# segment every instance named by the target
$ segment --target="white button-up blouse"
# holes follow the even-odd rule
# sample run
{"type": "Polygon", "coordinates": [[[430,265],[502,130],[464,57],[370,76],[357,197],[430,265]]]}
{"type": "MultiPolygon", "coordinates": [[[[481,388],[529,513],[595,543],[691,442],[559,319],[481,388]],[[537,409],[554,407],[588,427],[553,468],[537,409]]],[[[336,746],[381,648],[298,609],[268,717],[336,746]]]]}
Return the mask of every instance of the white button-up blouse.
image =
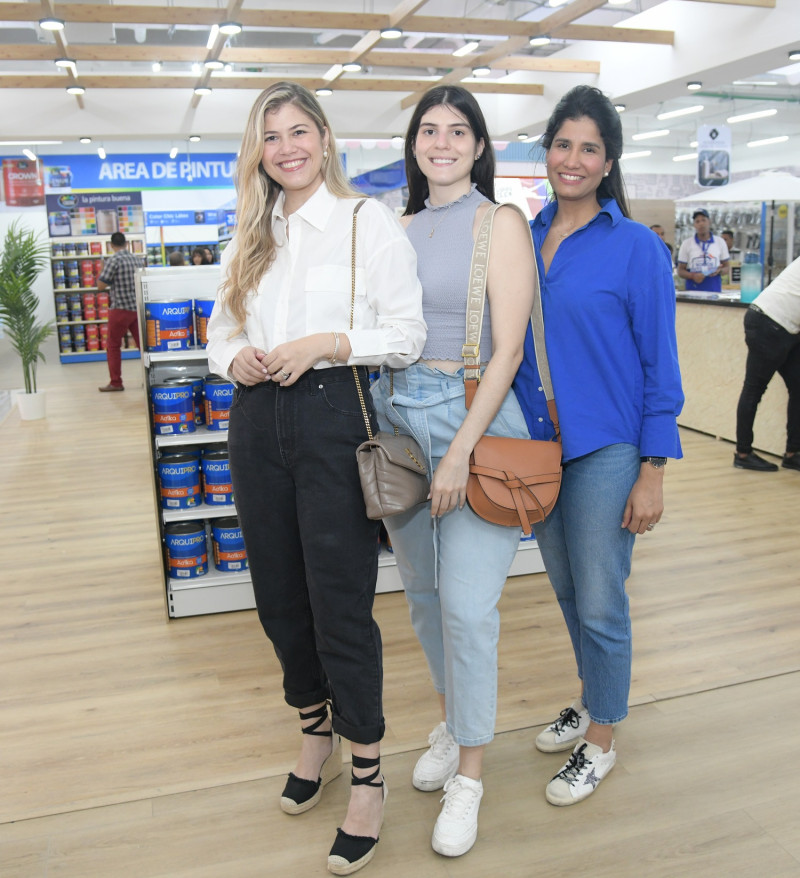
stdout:
{"type": "MultiPolygon", "coordinates": [[[[359,200],[334,197],[323,184],[301,208],[287,218],[283,215],[284,196],[281,192],[273,211],[272,223],[277,247],[276,259],[247,302],[247,316],[244,331],[230,338],[236,324],[218,298],[208,325],[208,357],[211,370],[228,378],[232,362],[239,350],[250,345],[268,352],[277,345],[315,333],[336,331],[347,334],[352,350],[348,365],[388,365],[400,369],[418,360],[426,340],[426,326],[422,314],[422,290],[416,274],[416,254],[398,220],[386,206],[369,198],[357,215],[356,287],[353,330],[349,329],[351,298],[351,245],[352,213],[359,200]]],[[[236,241],[235,236],[221,258],[223,276],[236,241]]],[[[328,361],[321,360],[314,368],[330,368],[328,361]]]]}

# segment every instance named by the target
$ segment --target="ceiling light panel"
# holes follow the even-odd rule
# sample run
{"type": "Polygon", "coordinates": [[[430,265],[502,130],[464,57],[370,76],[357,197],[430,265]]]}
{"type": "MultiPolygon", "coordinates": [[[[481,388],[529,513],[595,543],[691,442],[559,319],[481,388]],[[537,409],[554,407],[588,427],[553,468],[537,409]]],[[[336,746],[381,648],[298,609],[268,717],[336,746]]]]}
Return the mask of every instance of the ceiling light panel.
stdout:
{"type": "Polygon", "coordinates": [[[704,110],[704,105],[695,105],[692,106],[664,112],[658,114],[656,118],[660,121],[698,113],[704,110]]]}

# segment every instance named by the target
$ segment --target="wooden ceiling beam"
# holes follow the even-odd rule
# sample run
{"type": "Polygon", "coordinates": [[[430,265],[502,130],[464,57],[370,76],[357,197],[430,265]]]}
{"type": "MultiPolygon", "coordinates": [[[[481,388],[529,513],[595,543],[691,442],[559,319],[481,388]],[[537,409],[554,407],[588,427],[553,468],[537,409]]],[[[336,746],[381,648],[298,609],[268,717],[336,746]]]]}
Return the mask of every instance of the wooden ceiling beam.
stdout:
{"type": "MultiPolygon", "coordinates": [[[[108,62],[160,62],[202,63],[207,54],[205,47],[129,45],[70,44],[68,51],[70,57],[77,61],[108,62]]],[[[281,49],[224,47],[218,55],[220,61],[241,64],[271,64],[291,66],[330,65],[340,62],[342,56],[340,50],[322,49],[281,49]]],[[[365,58],[365,63],[374,68],[389,67],[470,69],[463,67],[465,61],[473,57],[455,58],[450,54],[419,51],[391,50],[373,50],[365,58]]],[[[488,65],[498,69],[544,72],[600,73],[600,62],[522,55],[510,55],[488,65]]],[[[0,60],[29,61],[55,60],[61,55],[54,44],[28,44],[0,45],[0,60]]]]}
{"type": "MultiPolygon", "coordinates": [[[[225,20],[222,10],[193,8],[189,6],[150,6],[58,3],[58,16],[68,22],[127,24],[182,25],[213,25],[225,20]]],[[[270,27],[280,29],[338,30],[360,32],[378,31],[391,23],[391,16],[356,13],[253,10],[242,9],[236,17],[245,27],[270,27]]],[[[539,22],[415,15],[403,19],[403,29],[409,33],[438,33],[442,34],[509,37],[516,36],[530,37],[546,32],[543,24],[539,22]]],[[[551,22],[548,32],[560,38],[574,40],[592,40],[670,44],[674,43],[674,32],[656,30],[578,25],[557,25],[551,22]]],[[[0,8],[0,18],[5,21],[34,22],[42,15],[36,3],[4,2],[0,8]]],[[[705,0],[705,2],[723,2],[774,8],[776,0],[705,0]]]]}
{"type": "Polygon", "coordinates": [[[560,39],[571,41],[595,41],[674,45],[674,31],[660,30],[647,30],[635,28],[580,25],[570,24],[561,26],[551,31],[550,36],[560,39]]]}
{"type": "MultiPolygon", "coordinates": [[[[374,67],[413,67],[462,68],[465,62],[470,63],[473,58],[478,59],[484,56],[473,55],[454,57],[450,54],[418,51],[412,52],[397,50],[373,50],[366,58],[366,63],[374,67]]],[[[596,61],[571,60],[527,55],[509,55],[498,61],[489,63],[491,67],[499,69],[547,72],[567,72],[600,73],[600,63],[596,61]]]]}
{"type": "MultiPolygon", "coordinates": [[[[193,90],[196,81],[190,77],[145,75],[141,76],[88,74],[80,77],[80,82],[89,92],[93,89],[178,89],[193,90]]],[[[335,85],[336,91],[359,91],[407,93],[424,90],[434,84],[425,80],[401,79],[365,79],[359,80],[341,79],[335,85]]],[[[65,77],[55,74],[43,76],[11,75],[0,76],[0,88],[29,89],[53,89],[65,87],[65,77]]],[[[262,90],[282,77],[259,76],[237,77],[212,77],[208,84],[214,91],[233,90],[262,90]]],[[[506,83],[497,81],[471,83],[470,88],[474,93],[493,94],[542,95],[544,90],[541,84],[506,83]]],[[[327,84],[321,77],[295,77],[296,81],[313,90],[327,84]]]]}

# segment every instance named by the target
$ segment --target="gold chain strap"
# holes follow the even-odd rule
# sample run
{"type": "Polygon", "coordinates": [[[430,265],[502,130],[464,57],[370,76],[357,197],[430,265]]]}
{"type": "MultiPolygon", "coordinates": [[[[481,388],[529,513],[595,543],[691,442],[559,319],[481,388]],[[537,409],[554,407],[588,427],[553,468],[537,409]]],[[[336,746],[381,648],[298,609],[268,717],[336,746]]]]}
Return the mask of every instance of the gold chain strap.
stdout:
{"type": "MultiPolygon", "coordinates": [[[[366,199],[362,199],[356,206],[353,213],[352,222],[351,265],[351,301],[349,327],[352,331],[354,323],[354,311],[356,284],[356,244],[357,214],[366,199]]],[[[358,376],[357,367],[353,364],[352,369],[364,420],[369,440],[372,441],[374,438],[367,411],[361,383],[358,376]]]]}

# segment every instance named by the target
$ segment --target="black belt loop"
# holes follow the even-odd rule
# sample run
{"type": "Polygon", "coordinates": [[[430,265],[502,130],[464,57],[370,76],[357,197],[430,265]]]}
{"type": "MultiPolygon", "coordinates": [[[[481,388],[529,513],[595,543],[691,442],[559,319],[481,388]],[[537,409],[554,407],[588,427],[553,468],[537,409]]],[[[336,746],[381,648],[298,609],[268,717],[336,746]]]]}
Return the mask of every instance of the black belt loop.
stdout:
{"type": "Polygon", "coordinates": [[[751,303],[749,306],[750,309],[758,313],[762,314],[764,313],[763,311],[757,304],[751,303]]]}

